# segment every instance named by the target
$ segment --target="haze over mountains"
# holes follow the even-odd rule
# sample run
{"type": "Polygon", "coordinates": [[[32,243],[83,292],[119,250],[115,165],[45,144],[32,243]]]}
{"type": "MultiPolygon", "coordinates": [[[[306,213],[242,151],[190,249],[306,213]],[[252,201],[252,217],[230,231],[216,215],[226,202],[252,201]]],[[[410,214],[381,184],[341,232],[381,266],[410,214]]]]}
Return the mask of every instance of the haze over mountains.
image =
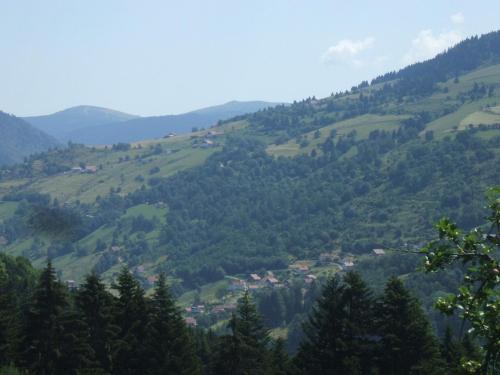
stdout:
{"type": "Polygon", "coordinates": [[[142,117],[99,107],[89,106],[80,106],[67,109],[50,115],[28,117],[24,119],[34,126],[63,142],[71,141],[77,143],[92,145],[101,144],[112,144],[122,142],[127,143],[141,140],[161,137],[171,132],[178,133],[190,132],[193,127],[204,128],[211,126],[221,120],[257,111],[261,109],[274,106],[279,103],[274,103],[259,101],[250,101],[246,102],[232,101],[224,104],[205,108],[178,115],[173,115],[142,117]]]}
{"type": "Polygon", "coordinates": [[[82,105],[73,107],[48,115],[26,117],[23,119],[37,128],[53,136],[62,141],[67,141],[70,133],[74,131],[80,129],[90,126],[94,126],[130,120],[139,117],[139,116],[129,114],[105,108],[93,106],[86,106],[82,105]]]}

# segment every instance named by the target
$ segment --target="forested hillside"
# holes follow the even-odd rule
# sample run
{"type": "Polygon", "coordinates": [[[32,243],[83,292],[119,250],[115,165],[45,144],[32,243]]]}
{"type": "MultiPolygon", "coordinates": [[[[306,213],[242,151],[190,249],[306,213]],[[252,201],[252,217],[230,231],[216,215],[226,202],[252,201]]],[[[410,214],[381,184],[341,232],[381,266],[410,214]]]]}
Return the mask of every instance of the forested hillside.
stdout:
{"type": "Polygon", "coordinates": [[[33,127],[29,124],[21,119],[0,111],[0,165],[12,164],[22,162],[23,158],[32,154],[48,150],[48,149],[59,145],[55,139],[33,127]]]}
{"type": "MultiPolygon", "coordinates": [[[[82,280],[85,274],[94,269],[108,283],[115,279],[122,265],[136,269],[144,285],[165,271],[177,293],[189,292],[203,286],[226,282],[229,277],[244,277],[252,272],[288,272],[297,261],[315,265],[322,253],[336,253],[350,267],[366,260],[373,249],[413,249],[431,237],[433,223],[443,216],[453,216],[465,229],[479,225],[484,217],[484,191],[499,182],[500,148],[500,97],[499,32],[468,40],[433,59],[322,99],[311,98],[224,121],[216,127],[181,137],[174,136],[152,142],[122,143],[106,148],[89,148],[73,145],[67,149],[33,156],[25,164],[2,170],[0,189],[3,201],[0,206],[2,247],[7,253],[26,256],[38,266],[44,266],[47,255],[65,279],[82,280]],[[47,218],[66,225],[56,238],[36,223],[47,218]]],[[[311,273],[336,272],[340,269],[334,264],[324,268],[311,266],[311,273]]]]}

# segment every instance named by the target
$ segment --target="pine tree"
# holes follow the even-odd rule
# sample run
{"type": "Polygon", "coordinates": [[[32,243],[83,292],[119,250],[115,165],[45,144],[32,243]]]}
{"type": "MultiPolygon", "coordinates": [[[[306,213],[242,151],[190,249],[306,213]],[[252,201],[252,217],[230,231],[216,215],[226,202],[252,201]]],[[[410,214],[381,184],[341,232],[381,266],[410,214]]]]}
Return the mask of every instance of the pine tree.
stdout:
{"type": "Polygon", "coordinates": [[[112,368],[112,354],[120,328],[112,322],[114,318],[112,313],[113,303],[113,296],[107,291],[105,286],[101,281],[98,275],[94,274],[90,274],[86,278],[85,282],[77,293],[75,299],[76,306],[81,317],[88,327],[89,337],[89,342],[95,354],[99,367],[111,374],[112,368]]]}
{"type": "Polygon", "coordinates": [[[371,292],[357,273],[349,273],[345,276],[343,285],[337,277],[328,280],[322,294],[304,326],[305,338],[300,346],[296,361],[297,366],[306,374],[313,374],[335,372],[335,374],[367,374],[372,372],[373,363],[369,360],[373,353],[372,333],[370,323],[373,317],[371,292]]]}
{"type": "Polygon", "coordinates": [[[287,352],[285,350],[285,343],[283,339],[279,338],[275,341],[271,351],[271,359],[272,375],[285,375],[289,373],[291,369],[290,359],[287,352]]]}
{"type": "Polygon", "coordinates": [[[161,275],[155,289],[152,299],[150,316],[147,334],[148,373],[157,375],[168,374],[177,374],[181,375],[196,374],[200,374],[200,364],[194,353],[194,348],[186,326],[173,298],[170,293],[166,284],[164,275],[161,275]]]}
{"type": "Polygon", "coordinates": [[[18,363],[20,359],[19,355],[21,350],[23,322],[23,310],[30,298],[36,281],[32,267],[26,259],[19,257],[14,258],[0,253],[0,366],[18,363]]]}
{"type": "Polygon", "coordinates": [[[120,332],[114,352],[113,359],[113,373],[122,375],[143,373],[146,364],[148,356],[144,345],[146,338],[147,310],[144,296],[144,292],[137,280],[133,277],[128,269],[124,267],[119,274],[117,282],[113,287],[119,294],[115,304],[115,324],[120,328],[120,332]]]}
{"type": "Polygon", "coordinates": [[[441,353],[443,360],[445,360],[447,364],[448,373],[452,374],[456,374],[460,373],[461,368],[460,363],[460,359],[462,355],[463,349],[461,345],[458,341],[454,339],[452,329],[447,325],[445,331],[442,341],[441,348],[441,353]]]}
{"type": "Polygon", "coordinates": [[[352,373],[368,374],[373,372],[373,359],[376,345],[373,338],[374,336],[373,312],[374,304],[372,292],[368,287],[359,274],[354,272],[348,272],[344,278],[344,282],[346,286],[344,293],[344,301],[346,312],[345,329],[346,329],[344,341],[346,345],[344,364],[343,367],[352,373]]]}
{"type": "Polygon", "coordinates": [[[377,309],[378,313],[379,333],[381,337],[380,366],[381,373],[391,375],[424,374],[442,374],[445,365],[441,358],[438,345],[429,323],[423,312],[419,302],[413,297],[398,278],[393,277],[389,280],[377,309]]]}
{"type": "Polygon", "coordinates": [[[249,293],[245,292],[244,296],[239,300],[238,305],[237,313],[233,315],[230,321],[229,326],[232,334],[220,337],[213,362],[213,373],[220,375],[247,375],[251,374],[253,375],[268,374],[270,370],[269,361],[269,353],[267,347],[269,340],[268,330],[263,325],[262,320],[250,298],[249,293]]]}
{"type": "Polygon", "coordinates": [[[196,356],[202,364],[203,374],[209,373],[210,366],[210,362],[212,358],[214,349],[217,343],[218,338],[210,328],[207,332],[202,329],[194,329],[190,332],[193,340],[194,341],[196,356]]]}
{"type": "Polygon", "coordinates": [[[86,373],[90,373],[94,375],[99,375],[104,374],[95,360],[95,353],[89,342],[89,331],[86,324],[75,311],[69,310],[63,313],[60,320],[60,326],[62,330],[60,333],[60,351],[61,355],[57,363],[58,370],[57,374],[73,374],[78,375],[86,373]]]}
{"type": "Polygon", "coordinates": [[[86,344],[85,328],[80,320],[70,312],[66,293],[61,283],[56,280],[54,268],[53,270],[50,260],[47,266],[42,272],[34,294],[32,305],[26,318],[24,344],[24,362],[31,374],[50,375],[67,375],[76,374],[79,370],[88,368],[93,354],[90,347],[86,344]]]}
{"type": "Polygon", "coordinates": [[[19,313],[14,304],[14,300],[13,291],[7,289],[7,282],[8,276],[6,270],[2,267],[3,263],[0,263],[0,366],[9,364],[13,362],[14,356],[13,339],[16,334],[16,330],[12,328],[16,327],[16,321],[19,313]]]}
{"type": "Polygon", "coordinates": [[[341,283],[339,278],[335,277],[328,280],[321,295],[303,327],[305,338],[300,344],[299,350],[295,359],[297,367],[301,369],[303,374],[318,374],[325,373],[336,370],[339,365],[339,359],[338,352],[343,349],[343,344],[337,336],[342,328],[342,320],[346,318],[343,303],[343,295],[345,288],[341,283]]]}

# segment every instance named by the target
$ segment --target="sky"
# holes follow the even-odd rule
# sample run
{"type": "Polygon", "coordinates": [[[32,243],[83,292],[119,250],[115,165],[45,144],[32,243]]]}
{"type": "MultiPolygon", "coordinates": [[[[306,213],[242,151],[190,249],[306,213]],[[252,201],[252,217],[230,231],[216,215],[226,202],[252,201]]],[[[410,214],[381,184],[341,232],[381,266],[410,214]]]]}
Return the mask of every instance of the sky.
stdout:
{"type": "Polygon", "coordinates": [[[47,114],[76,105],[96,105],[139,115],[159,115],[180,113],[233,100],[263,100],[277,102],[290,102],[312,96],[324,97],[408,64],[427,59],[469,36],[483,34],[500,28],[500,2],[496,0],[345,1],[327,0],[176,0],[0,0],[0,110],[20,116],[47,114]]]}

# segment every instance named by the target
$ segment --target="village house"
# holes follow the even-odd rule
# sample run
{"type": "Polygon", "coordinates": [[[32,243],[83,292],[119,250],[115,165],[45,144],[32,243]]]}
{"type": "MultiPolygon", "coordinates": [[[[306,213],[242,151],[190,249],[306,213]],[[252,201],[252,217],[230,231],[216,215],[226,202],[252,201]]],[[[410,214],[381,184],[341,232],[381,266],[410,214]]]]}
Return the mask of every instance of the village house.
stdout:
{"type": "Polygon", "coordinates": [[[383,249],[377,248],[375,249],[373,249],[373,254],[374,252],[375,256],[380,256],[385,255],[385,251],[383,249]]]}
{"type": "Polygon", "coordinates": [[[200,305],[195,305],[191,306],[191,312],[193,313],[197,313],[201,314],[204,313],[205,309],[205,306],[202,304],[198,304],[200,305]]]}
{"type": "Polygon", "coordinates": [[[278,279],[273,276],[269,276],[266,278],[266,282],[269,286],[274,287],[279,283],[278,279]]]}
{"type": "Polygon", "coordinates": [[[147,281],[150,286],[154,286],[156,282],[157,283],[159,279],[159,277],[157,275],[147,276],[147,281]]]}
{"type": "Polygon", "coordinates": [[[305,273],[309,272],[309,267],[306,265],[299,265],[301,266],[297,267],[297,271],[302,274],[307,274],[305,273]]]}
{"type": "Polygon", "coordinates": [[[212,312],[215,313],[222,313],[228,311],[232,311],[236,310],[237,307],[236,304],[224,304],[222,305],[217,305],[213,307],[212,312]]]}
{"type": "Polygon", "coordinates": [[[85,166],[84,168],[77,166],[79,167],[72,167],[71,170],[72,173],[90,173],[88,174],[96,173],[97,171],[97,166],[92,166],[85,166]]]}
{"type": "Polygon", "coordinates": [[[229,286],[228,287],[229,290],[232,291],[246,290],[247,289],[247,285],[245,281],[244,280],[236,279],[232,279],[229,286]]]}
{"type": "Polygon", "coordinates": [[[214,142],[212,140],[208,139],[204,139],[201,145],[202,148],[205,148],[214,146],[214,142]]]}
{"type": "Polygon", "coordinates": [[[309,275],[306,275],[304,279],[305,283],[309,284],[317,280],[317,277],[316,276],[312,274],[307,274],[309,275]]]}
{"type": "Polygon", "coordinates": [[[88,173],[92,174],[97,172],[97,166],[86,166],[84,170],[83,169],[83,173],[88,173]]]}
{"type": "Polygon", "coordinates": [[[258,274],[252,273],[254,274],[250,274],[250,281],[256,282],[260,282],[262,280],[261,278],[258,274]]]}
{"type": "Polygon", "coordinates": [[[193,327],[196,327],[197,325],[197,320],[195,318],[191,317],[186,317],[185,320],[186,325],[193,327]]]}
{"type": "Polygon", "coordinates": [[[207,132],[206,137],[215,137],[220,136],[224,134],[224,132],[212,131],[213,130],[207,132]]]}
{"type": "Polygon", "coordinates": [[[342,259],[342,265],[345,267],[353,267],[354,265],[354,263],[353,258],[349,257],[342,259]]]}

